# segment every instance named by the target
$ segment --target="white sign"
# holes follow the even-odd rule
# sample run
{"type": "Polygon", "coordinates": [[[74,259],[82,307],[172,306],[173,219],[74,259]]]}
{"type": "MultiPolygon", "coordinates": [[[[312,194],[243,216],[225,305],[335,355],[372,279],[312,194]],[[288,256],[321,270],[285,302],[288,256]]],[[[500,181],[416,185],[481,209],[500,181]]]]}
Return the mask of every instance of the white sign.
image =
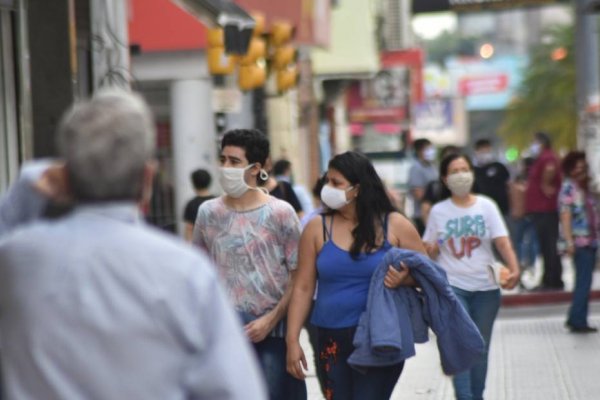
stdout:
{"type": "Polygon", "coordinates": [[[214,88],[212,96],[213,112],[228,113],[240,113],[242,108],[242,93],[239,89],[233,88],[214,88]]]}

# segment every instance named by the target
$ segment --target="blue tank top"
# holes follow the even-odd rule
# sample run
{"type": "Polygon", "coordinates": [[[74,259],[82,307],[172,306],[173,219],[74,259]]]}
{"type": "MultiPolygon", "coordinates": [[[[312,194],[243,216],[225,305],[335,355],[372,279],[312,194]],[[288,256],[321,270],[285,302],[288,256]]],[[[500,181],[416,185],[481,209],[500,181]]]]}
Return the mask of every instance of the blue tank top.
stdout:
{"type": "Polygon", "coordinates": [[[370,253],[361,253],[358,259],[353,259],[348,251],[340,248],[332,240],[333,218],[332,216],[329,231],[326,227],[325,216],[323,216],[323,227],[326,240],[316,259],[318,291],[311,318],[311,323],[319,327],[333,329],[357,326],[361,314],[366,308],[369,288],[372,275],[387,251],[392,247],[387,238],[387,215],[383,221],[384,243],[377,251],[370,253]]]}

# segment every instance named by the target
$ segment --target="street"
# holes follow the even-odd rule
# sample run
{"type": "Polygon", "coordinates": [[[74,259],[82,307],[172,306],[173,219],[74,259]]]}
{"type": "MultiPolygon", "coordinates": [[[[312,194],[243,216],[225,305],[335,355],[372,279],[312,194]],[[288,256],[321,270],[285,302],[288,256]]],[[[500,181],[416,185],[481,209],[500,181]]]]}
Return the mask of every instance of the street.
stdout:
{"type": "MultiPolygon", "coordinates": [[[[600,334],[573,334],[568,332],[564,326],[567,304],[520,307],[502,308],[494,328],[485,396],[486,400],[592,400],[600,398],[600,380],[597,375],[600,370],[600,334]]],[[[399,382],[392,396],[393,400],[450,400],[454,398],[451,380],[442,373],[433,334],[428,343],[417,346],[417,355],[407,361],[399,382]]],[[[308,378],[309,400],[321,399],[316,378],[312,369],[308,378]]],[[[590,325],[600,327],[600,302],[593,302],[590,309],[590,325]]],[[[307,337],[303,335],[303,347],[308,354],[309,347],[307,337]]],[[[311,354],[306,355],[310,361],[311,354]]]]}

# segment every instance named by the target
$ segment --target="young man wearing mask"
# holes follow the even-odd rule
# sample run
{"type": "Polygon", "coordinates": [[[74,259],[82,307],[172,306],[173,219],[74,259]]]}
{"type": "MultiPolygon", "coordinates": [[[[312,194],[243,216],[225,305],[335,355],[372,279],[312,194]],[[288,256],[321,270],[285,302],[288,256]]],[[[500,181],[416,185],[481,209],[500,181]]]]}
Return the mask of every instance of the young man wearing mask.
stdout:
{"type": "Polygon", "coordinates": [[[435,149],[432,144],[428,139],[416,139],[413,144],[416,158],[409,171],[408,185],[413,202],[413,221],[420,236],[424,233],[425,226],[421,212],[421,204],[425,191],[426,186],[430,182],[438,179],[438,171],[434,164],[436,153],[435,149]]]}
{"type": "Polygon", "coordinates": [[[558,156],[552,150],[550,137],[545,133],[539,132],[534,135],[534,141],[530,148],[530,156],[536,159],[530,169],[525,204],[526,212],[534,223],[544,263],[544,271],[540,290],[561,290],[565,287],[562,278],[562,265],[557,250],[557,242],[559,233],[558,196],[561,183],[561,175],[558,156]]]}
{"type": "Polygon", "coordinates": [[[292,377],[286,371],[285,318],[297,265],[297,251],[300,234],[300,223],[294,209],[287,203],[269,195],[262,186],[268,178],[264,166],[269,154],[269,142],[265,135],[254,129],[240,129],[227,132],[221,142],[219,181],[225,192],[223,196],[205,202],[199,209],[194,229],[192,242],[207,251],[215,260],[219,274],[231,301],[244,323],[247,336],[253,344],[267,380],[271,399],[306,399],[305,383],[292,377]]]}

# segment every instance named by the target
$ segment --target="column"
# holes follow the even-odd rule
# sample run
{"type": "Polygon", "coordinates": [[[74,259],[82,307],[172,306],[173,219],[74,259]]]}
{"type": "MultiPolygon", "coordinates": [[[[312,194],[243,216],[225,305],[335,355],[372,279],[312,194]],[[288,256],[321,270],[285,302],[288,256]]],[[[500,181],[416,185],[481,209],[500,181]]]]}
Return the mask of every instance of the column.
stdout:
{"type": "Polygon", "coordinates": [[[579,149],[585,149],[596,189],[600,187],[600,97],[598,36],[597,11],[590,8],[593,2],[589,0],[576,0],[575,4],[576,10],[575,33],[576,65],[576,84],[578,121],[577,144],[579,149]]]}
{"type": "Polygon", "coordinates": [[[177,228],[178,232],[182,235],[183,229],[181,217],[185,203],[194,196],[193,188],[190,179],[191,172],[198,168],[203,168],[209,171],[213,179],[213,186],[218,187],[216,174],[218,146],[211,101],[212,89],[212,84],[210,80],[191,79],[173,81],[170,88],[171,106],[171,126],[173,157],[173,167],[177,228]]]}

